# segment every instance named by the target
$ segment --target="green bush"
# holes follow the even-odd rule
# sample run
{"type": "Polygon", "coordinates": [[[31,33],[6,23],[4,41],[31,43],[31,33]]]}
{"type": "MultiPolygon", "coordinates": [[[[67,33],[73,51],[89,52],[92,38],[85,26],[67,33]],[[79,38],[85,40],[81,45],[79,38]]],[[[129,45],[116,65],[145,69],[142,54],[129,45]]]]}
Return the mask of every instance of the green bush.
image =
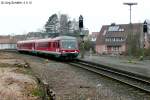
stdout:
{"type": "Polygon", "coordinates": [[[45,94],[44,93],[41,88],[42,87],[38,87],[32,90],[32,94],[33,96],[37,96],[41,97],[45,94]]]}
{"type": "Polygon", "coordinates": [[[141,57],[140,55],[139,60],[142,61],[144,57],[142,55],[141,57]]]}
{"type": "Polygon", "coordinates": [[[144,51],[144,56],[150,56],[150,48],[146,49],[144,51]]]}

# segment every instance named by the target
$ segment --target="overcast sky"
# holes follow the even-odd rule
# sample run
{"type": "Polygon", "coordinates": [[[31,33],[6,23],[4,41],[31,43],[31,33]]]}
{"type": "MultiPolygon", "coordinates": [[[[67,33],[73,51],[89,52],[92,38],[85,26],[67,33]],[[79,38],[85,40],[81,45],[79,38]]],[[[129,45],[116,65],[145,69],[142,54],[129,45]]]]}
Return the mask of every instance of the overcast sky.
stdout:
{"type": "Polygon", "coordinates": [[[39,29],[43,29],[43,27],[50,16],[55,13],[63,13],[68,14],[71,19],[76,18],[77,21],[80,14],[82,14],[84,18],[84,24],[85,28],[87,28],[92,32],[100,31],[101,26],[104,25],[108,24],[108,25],[114,22],[117,24],[124,24],[129,23],[129,6],[125,5],[122,4],[125,2],[137,2],[138,4],[139,5],[132,6],[132,22],[135,23],[142,22],[146,19],[150,19],[150,1],[148,0],[0,0],[0,35],[15,34],[24,34],[28,32],[34,31],[38,31],[39,29]],[[1,3],[5,1],[18,1],[31,3],[32,1],[32,4],[3,4],[1,3]]]}

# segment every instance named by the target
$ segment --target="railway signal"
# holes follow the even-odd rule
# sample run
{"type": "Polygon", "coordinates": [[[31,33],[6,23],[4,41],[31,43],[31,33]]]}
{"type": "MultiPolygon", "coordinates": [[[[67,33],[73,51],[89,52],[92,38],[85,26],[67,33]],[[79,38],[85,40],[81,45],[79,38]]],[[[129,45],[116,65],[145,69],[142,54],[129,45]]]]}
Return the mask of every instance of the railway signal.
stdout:
{"type": "Polygon", "coordinates": [[[83,28],[83,16],[81,14],[79,17],[79,27],[80,29],[83,28]]]}
{"type": "Polygon", "coordinates": [[[147,33],[148,29],[147,28],[147,23],[145,19],[143,26],[143,32],[146,33],[147,33]]]}
{"type": "Polygon", "coordinates": [[[80,31],[81,43],[80,47],[81,45],[81,58],[84,58],[84,33],[82,32],[83,28],[83,16],[81,14],[79,17],[79,27],[80,31]]]}

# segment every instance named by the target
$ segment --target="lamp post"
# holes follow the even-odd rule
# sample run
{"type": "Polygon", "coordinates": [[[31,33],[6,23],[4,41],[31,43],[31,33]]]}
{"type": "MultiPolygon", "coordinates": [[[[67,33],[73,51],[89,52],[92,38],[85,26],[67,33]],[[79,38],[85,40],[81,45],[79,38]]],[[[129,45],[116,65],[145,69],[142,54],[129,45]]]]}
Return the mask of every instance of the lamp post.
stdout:
{"type": "Polygon", "coordinates": [[[131,23],[131,8],[133,5],[137,5],[137,3],[123,3],[124,5],[128,5],[130,8],[130,25],[131,23]]]}
{"type": "Polygon", "coordinates": [[[83,28],[83,16],[81,14],[79,17],[79,28],[81,40],[81,58],[84,58],[84,33],[82,32],[83,28]]]}
{"type": "Polygon", "coordinates": [[[132,35],[133,35],[132,32],[132,28],[131,15],[131,8],[133,5],[137,5],[137,3],[123,3],[124,5],[128,5],[130,8],[130,24],[129,28],[130,26],[129,32],[127,37],[127,41],[128,49],[129,56],[131,56],[131,52],[132,44],[132,38],[133,40],[132,35]]]}

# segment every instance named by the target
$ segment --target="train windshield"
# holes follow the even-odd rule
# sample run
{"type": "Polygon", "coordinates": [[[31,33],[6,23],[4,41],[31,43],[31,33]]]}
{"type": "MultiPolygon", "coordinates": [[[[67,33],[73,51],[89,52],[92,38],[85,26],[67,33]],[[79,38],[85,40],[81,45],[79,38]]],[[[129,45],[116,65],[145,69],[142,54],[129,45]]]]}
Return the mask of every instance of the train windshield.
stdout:
{"type": "Polygon", "coordinates": [[[77,49],[77,44],[76,40],[62,40],[61,43],[61,47],[64,49],[77,49]]]}

